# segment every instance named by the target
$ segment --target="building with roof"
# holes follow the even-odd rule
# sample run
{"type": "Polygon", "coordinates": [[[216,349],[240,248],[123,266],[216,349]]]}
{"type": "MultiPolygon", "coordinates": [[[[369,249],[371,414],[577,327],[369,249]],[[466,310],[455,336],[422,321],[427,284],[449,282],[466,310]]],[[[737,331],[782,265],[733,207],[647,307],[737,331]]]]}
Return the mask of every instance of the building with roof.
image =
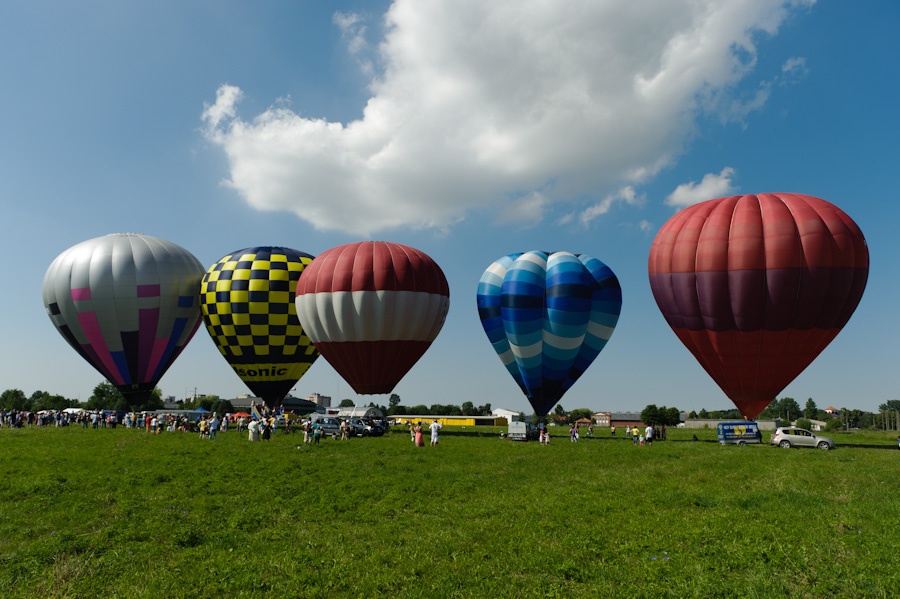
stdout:
{"type": "Polygon", "coordinates": [[[514,422],[522,420],[522,413],[516,411],[510,410],[503,408],[497,408],[493,409],[491,415],[496,418],[506,418],[508,422],[514,422]]]}
{"type": "Polygon", "coordinates": [[[292,412],[299,415],[304,415],[314,413],[325,413],[326,409],[309,400],[295,397],[289,395],[282,400],[281,405],[282,409],[286,412],[292,412]]]}
{"type": "Polygon", "coordinates": [[[312,402],[321,407],[326,408],[330,408],[331,404],[332,398],[329,396],[322,395],[318,393],[312,393],[306,397],[306,400],[312,402]]]}
{"type": "Polygon", "coordinates": [[[405,424],[409,422],[418,423],[424,423],[436,420],[443,426],[505,426],[509,423],[505,417],[485,416],[462,416],[440,415],[395,415],[391,417],[399,424],[405,424]]]}
{"type": "Polygon", "coordinates": [[[384,414],[378,407],[360,406],[350,406],[352,407],[330,408],[321,409],[329,415],[341,418],[351,418],[356,417],[366,419],[384,419],[384,414]]]}

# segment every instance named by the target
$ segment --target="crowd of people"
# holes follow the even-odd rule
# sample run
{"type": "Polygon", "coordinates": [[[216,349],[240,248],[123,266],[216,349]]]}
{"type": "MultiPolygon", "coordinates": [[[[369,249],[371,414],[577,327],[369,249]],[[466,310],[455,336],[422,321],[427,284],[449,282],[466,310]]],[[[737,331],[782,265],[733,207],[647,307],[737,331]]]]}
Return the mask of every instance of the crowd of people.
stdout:
{"type": "MultiPolygon", "coordinates": [[[[289,412],[282,413],[262,405],[253,405],[252,414],[246,413],[227,414],[220,416],[213,412],[200,414],[141,412],[122,413],[110,410],[93,410],[75,409],[51,411],[0,410],[0,428],[14,428],[78,426],[85,429],[112,428],[119,426],[132,429],[141,429],[150,434],[161,434],[165,432],[185,432],[198,433],[201,439],[215,440],[219,434],[233,427],[240,433],[246,432],[251,442],[268,441],[278,429],[289,434],[299,429],[304,435],[304,443],[318,443],[326,434],[321,424],[313,417],[303,418],[289,412]]],[[[334,433],[335,438],[346,440],[354,434],[347,419],[340,419],[340,429],[334,433]]],[[[384,425],[381,421],[367,424],[378,426],[380,431],[384,431],[384,425]]],[[[433,436],[436,444],[436,432],[433,436]]]]}
{"type": "MultiPolygon", "coordinates": [[[[658,429],[651,425],[647,425],[642,432],[638,426],[626,426],[625,431],[625,436],[626,440],[630,438],[633,445],[640,446],[651,446],[654,440],[666,440],[666,429],[665,424],[658,429]]],[[[614,435],[614,430],[612,434],[614,435]]]]}
{"type": "MultiPolygon", "coordinates": [[[[326,433],[319,421],[313,417],[301,418],[291,414],[281,414],[264,406],[253,406],[254,416],[242,413],[219,416],[214,413],[195,416],[192,420],[187,414],[163,413],[118,413],[114,411],[88,410],[31,411],[17,410],[0,410],[0,428],[50,427],[75,426],[94,429],[123,427],[142,429],[147,433],[158,434],[165,432],[198,432],[201,439],[215,440],[218,434],[234,426],[239,433],[246,432],[250,442],[268,441],[280,426],[285,433],[302,430],[304,444],[317,444],[328,433],[335,439],[348,440],[352,434],[350,425],[346,419],[340,419],[339,430],[326,433]]],[[[646,426],[643,430],[636,425],[625,425],[625,440],[630,439],[635,446],[651,446],[654,440],[666,440],[666,427],[646,426]]],[[[428,431],[430,446],[437,446],[442,425],[436,419],[426,426],[423,422],[407,422],[411,442],[418,446],[425,446],[424,433],[428,431]]],[[[550,445],[550,432],[541,424],[538,431],[540,445],[550,445]]],[[[581,437],[580,426],[572,425],[569,430],[570,442],[577,442],[581,437]]],[[[610,426],[610,437],[616,438],[617,426],[610,426]]],[[[593,437],[593,424],[587,427],[587,437],[593,437]]]]}

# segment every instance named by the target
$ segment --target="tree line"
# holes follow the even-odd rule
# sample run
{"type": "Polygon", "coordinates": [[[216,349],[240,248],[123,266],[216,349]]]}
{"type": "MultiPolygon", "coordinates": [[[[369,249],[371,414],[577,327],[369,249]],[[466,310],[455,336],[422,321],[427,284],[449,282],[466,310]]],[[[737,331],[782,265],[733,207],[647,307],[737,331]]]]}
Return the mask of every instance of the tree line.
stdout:
{"type": "MultiPolygon", "coordinates": [[[[85,402],[40,390],[34,392],[29,396],[19,389],[8,389],[0,394],[0,409],[22,411],[42,411],[46,410],[59,411],[69,408],[80,408],[92,411],[97,410],[113,410],[121,412],[136,411],[150,411],[164,409],[164,403],[161,390],[157,387],[153,391],[152,395],[145,403],[138,405],[130,403],[115,386],[104,380],[94,388],[90,397],[85,402]]],[[[182,409],[196,409],[201,408],[221,414],[235,411],[229,401],[221,399],[213,394],[185,400],[182,405],[182,409]]]]}
{"type": "MultiPolygon", "coordinates": [[[[837,414],[830,414],[819,408],[810,396],[802,407],[792,396],[775,399],[760,415],[759,419],[779,419],[786,422],[798,421],[799,426],[809,428],[812,420],[826,421],[828,430],[855,429],[900,430],[900,399],[888,400],[880,405],[878,412],[841,408],[837,414]]],[[[21,389],[8,389],[0,393],[0,409],[25,411],[60,410],[68,408],[81,408],[89,410],[148,411],[163,409],[162,391],[155,387],[151,398],[143,405],[131,405],[117,388],[106,380],[96,386],[86,402],[39,390],[27,396],[21,389]]],[[[369,402],[368,407],[376,407],[388,416],[404,414],[443,416],[489,416],[492,412],[491,403],[477,405],[470,401],[459,404],[403,405],[399,395],[391,394],[388,407],[369,402]]],[[[641,419],[645,424],[675,426],[680,422],[680,410],[651,404],[641,411],[641,419]]],[[[221,414],[235,412],[232,403],[215,395],[206,395],[183,400],[182,409],[204,409],[221,414]]],[[[585,419],[592,419],[593,411],[587,408],[577,408],[568,411],[558,403],[546,419],[560,424],[585,419]]],[[[726,410],[702,410],[689,412],[688,418],[711,419],[744,419],[739,411],[734,408],[726,410]]],[[[352,399],[342,399],[340,407],[356,405],[352,399]]],[[[539,419],[532,413],[531,420],[536,423],[539,419]]]]}
{"type": "MultiPolygon", "coordinates": [[[[386,416],[401,415],[465,416],[489,416],[492,412],[492,407],[490,403],[476,406],[473,402],[469,401],[464,402],[460,405],[450,404],[432,404],[428,406],[424,404],[408,405],[402,404],[400,396],[396,394],[391,394],[388,407],[380,406],[370,402],[369,406],[379,408],[386,416]]],[[[342,407],[346,401],[349,405],[353,405],[352,400],[344,400],[341,403],[342,407]]]]}
{"type": "MultiPolygon", "coordinates": [[[[856,409],[840,408],[836,414],[831,414],[819,408],[813,398],[807,398],[803,408],[793,397],[783,397],[775,400],[767,406],[759,416],[760,419],[779,419],[785,422],[796,422],[802,428],[811,428],[811,420],[826,422],[826,429],[830,431],[856,429],[885,430],[900,430],[900,400],[889,400],[879,405],[879,412],[872,412],[856,409]]],[[[744,419],[736,408],[731,410],[709,411],[703,409],[691,412],[688,418],[713,419],[744,419]]]]}

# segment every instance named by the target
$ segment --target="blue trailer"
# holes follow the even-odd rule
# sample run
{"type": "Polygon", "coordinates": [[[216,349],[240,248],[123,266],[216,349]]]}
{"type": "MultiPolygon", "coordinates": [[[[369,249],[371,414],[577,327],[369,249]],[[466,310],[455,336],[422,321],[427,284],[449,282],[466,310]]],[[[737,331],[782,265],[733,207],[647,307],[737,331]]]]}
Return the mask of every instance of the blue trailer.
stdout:
{"type": "Polygon", "coordinates": [[[730,422],[720,423],[717,425],[718,439],[721,444],[732,444],[745,445],[749,443],[760,443],[762,439],[760,430],[756,422],[730,422]]]}

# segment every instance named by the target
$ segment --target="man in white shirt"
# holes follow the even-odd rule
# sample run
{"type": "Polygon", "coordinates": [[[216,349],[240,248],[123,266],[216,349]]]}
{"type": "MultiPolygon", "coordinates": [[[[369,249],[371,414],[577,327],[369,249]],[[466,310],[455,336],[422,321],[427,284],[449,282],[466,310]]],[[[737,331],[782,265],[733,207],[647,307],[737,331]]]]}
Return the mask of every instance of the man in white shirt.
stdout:
{"type": "Polygon", "coordinates": [[[435,418],[429,427],[430,433],[431,446],[436,446],[438,443],[438,433],[442,426],[438,422],[435,418]]]}

